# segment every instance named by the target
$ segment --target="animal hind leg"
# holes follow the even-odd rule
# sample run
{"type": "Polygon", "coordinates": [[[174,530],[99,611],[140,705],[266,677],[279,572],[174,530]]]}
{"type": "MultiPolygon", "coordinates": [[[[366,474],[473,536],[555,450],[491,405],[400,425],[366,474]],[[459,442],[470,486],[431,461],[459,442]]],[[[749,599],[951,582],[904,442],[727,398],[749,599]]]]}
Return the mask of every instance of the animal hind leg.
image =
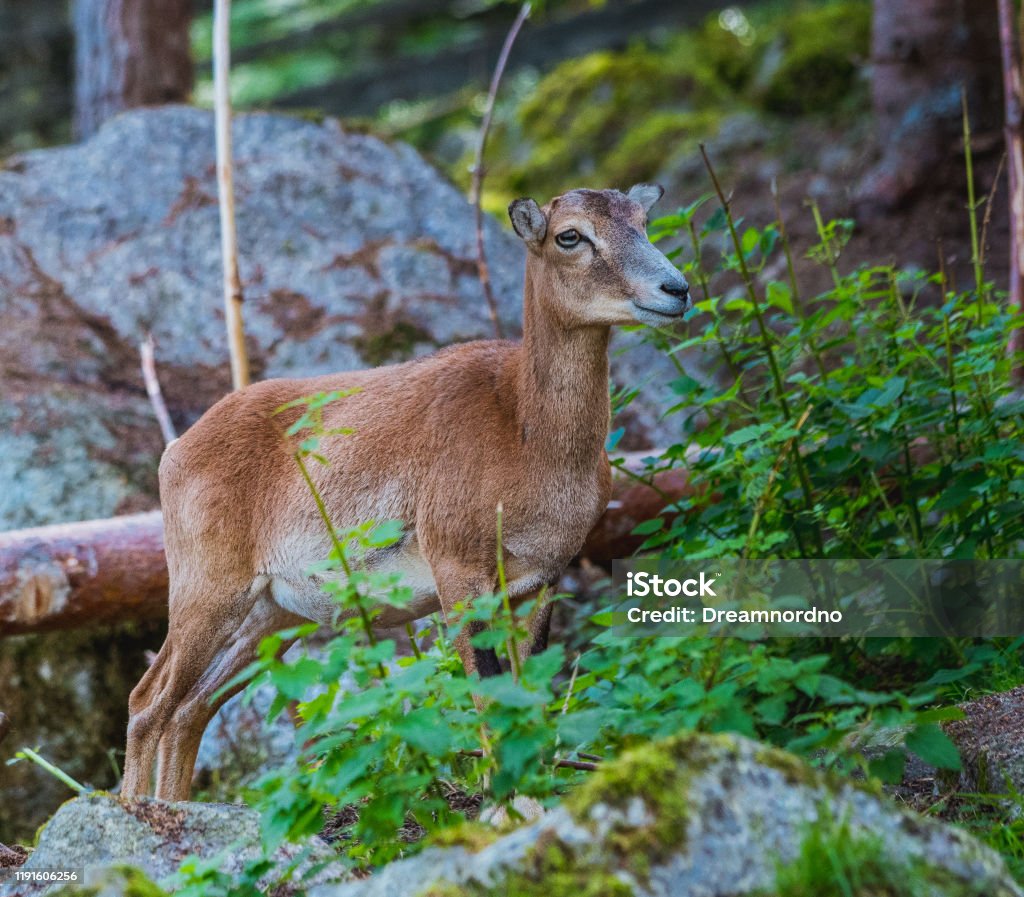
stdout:
{"type": "MultiPolygon", "coordinates": [[[[179,703],[159,742],[157,797],[165,800],[178,801],[188,799],[196,760],[203,735],[210,721],[223,704],[245,686],[236,685],[217,696],[218,691],[252,661],[262,640],[274,632],[302,622],[302,618],[278,607],[268,597],[260,597],[237,629],[219,647],[212,661],[195,681],[179,703]]],[[[282,643],[281,654],[293,643],[294,639],[282,643]]]]}
{"type": "Polygon", "coordinates": [[[167,688],[174,662],[174,640],[168,636],[154,661],[131,693],[129,700],[130,719],[127,735],[126,756],[121,794],[126,797],[136,797],[145,795],[149,792],[153,763],[155,759],[163,722],[159,718],[159,706],[153,702],[167,688]]]}
{"type": "Polygon", "coordinates": [[[223,645],[229,642],[252,606],[251,585],[235,591],[233,597],[223,605],[218,603],[210,582],[172,591],[168,634],[155,662],[133,691],[129,701],[130,718],[128,727],[125,768],[121,792],[126,798],[148,795],[153,765],[162,736],[183,699],[216,658],[223,645]],[[211,620],[210,611],[214,607],[222,612],[211,620]]]}

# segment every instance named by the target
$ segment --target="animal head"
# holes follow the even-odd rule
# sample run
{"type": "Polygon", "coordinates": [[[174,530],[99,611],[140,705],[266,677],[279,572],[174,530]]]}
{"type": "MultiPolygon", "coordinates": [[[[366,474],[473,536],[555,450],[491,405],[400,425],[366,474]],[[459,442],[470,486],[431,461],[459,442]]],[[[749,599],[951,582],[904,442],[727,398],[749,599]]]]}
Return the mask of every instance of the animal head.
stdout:
{"type": "Polygon", "coordinates": [[[536,297],[568,325],[617,325],[638,321],[657,326],[674,322],[692,307],[687,281],[669,260],[648,239],[646,229],[648,211],[663,195],[662,187],[640,184],[627,191],[578,189],[556,197],[542,208],[532,199],[517,199],[508,208],[514,229],[525,242],[530,254],[530,264],[545,286],[536,297]]]}

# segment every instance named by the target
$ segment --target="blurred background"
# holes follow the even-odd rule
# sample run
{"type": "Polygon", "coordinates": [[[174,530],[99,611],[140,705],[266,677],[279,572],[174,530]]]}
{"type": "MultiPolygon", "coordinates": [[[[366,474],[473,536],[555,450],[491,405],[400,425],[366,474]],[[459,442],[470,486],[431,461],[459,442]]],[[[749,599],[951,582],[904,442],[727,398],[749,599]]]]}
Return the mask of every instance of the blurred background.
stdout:
{"type": "MultiPolygon", "coordinates": [[[[712,141],[723,165],[742,164],[745,175],[783,176],[814,170],[803,192],[857,198],[893,210],[927,182],[930,191],[943,186],[933,166],[958,138],[959,86],[967,85],[977,130],[999,126],[1000,83],[995,8],[966,13],[964,4],[940,0],[716,3],[705,0],[554,0],[537,4],[511,55],[489,151],[485,206],[496,211],[519,193],[551,194],[584,181],[609,185],[659,177],[682,191],[691,175],[697,141],[712,141]]],[[[517,4],[487,0],[240,0],[232,9],[233,99],[239,109],[274,108],[311,116],[338,115],[352,126],[412,143],[465,188],[485,90],[517,4]]],[[[0,13],[0,154],[87,137],[117,109],[163,102],[211,103],[211,5],[197,0],[1,0],[0,13]]]]}

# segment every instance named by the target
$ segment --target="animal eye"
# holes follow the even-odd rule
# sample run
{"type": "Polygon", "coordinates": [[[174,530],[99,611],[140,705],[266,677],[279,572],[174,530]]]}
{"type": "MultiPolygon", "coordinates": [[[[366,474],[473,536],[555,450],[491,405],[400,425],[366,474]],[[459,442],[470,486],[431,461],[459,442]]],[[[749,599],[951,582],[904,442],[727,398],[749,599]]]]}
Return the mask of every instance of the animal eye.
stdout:
{"type": "Polygon", "coordinates": [[[564,248],[572,248],[579,244],[582,238],[580,234],[575,229],[569,229],[557,235],[555,239],[558,245],[564,248]]]}

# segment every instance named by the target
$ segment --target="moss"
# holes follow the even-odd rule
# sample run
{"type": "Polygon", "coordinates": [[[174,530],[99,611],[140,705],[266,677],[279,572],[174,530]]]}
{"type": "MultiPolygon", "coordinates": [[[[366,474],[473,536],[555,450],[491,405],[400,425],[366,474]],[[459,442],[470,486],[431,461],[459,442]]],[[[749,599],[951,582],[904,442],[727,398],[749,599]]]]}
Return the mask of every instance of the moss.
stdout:
{"type": "Polygon", "coordinates": [[[415,897],[467,897],[468,892],[462,888],[447,882],[438,882],[432,884],[422,891],[416,893],[415,897]]]}
{"type": "Polygon", "coordinates": [[[590,857],[586,864],[579,863],[572,848],[564,844],[551,832],[541,837],[525,856],[521,868],[507,873],[489,885],[472,882],[462,886],[456,886],[446,882],[434,883],[416,897],[505,897],[510,894],[519,897],[634,897],[634,888],[621,874],[601,865],[594,864],[590,857]]]}
{"type": "Polygon", "coordinates": [[[508,894],[518,897],[633,897],[635,891],[629,883],[614,872],[591,866],[576,866],[555,848],[550,847],[540,863],[528,874],[516,873],[509,875],[498,887],[484,892],[489,895],[508,894]]]}
{"type": "Polygon", "coordinates": [[[797,12],[785,20],[780,31],[781,52],[778,63],[766,78],[760,93],[760,99],[765,109],[776,113],[796,115],[831,111],[853,92],[857,81],[860,63],[868,55],[870,34],[870,6],[862,2],[841,2],[797,12]]]}
{"type": "MultiPolygon", "coordinates": [[[[483,206],[502,217],[510,199],[527,194],[543,199],[580,185],[624,187],[672,171],[681,144],[714,136],[721,122],[739,112],[763,111],[786,115],[838,108],[851,114],[867,94],[858,88],[858,69],[868,54],[869,0],[840,0],[826,3],[776,4],[757,4],[742,11],[716,12],[699,25],[616,51],[605,50],[563,61],[542,78],[526,72],[510,75],[503,86],[489,140],[483,206]]],[[[467,98],[460,98],[457,112],[428,116],[429,125],[397,131],[432,156],[461,188],[468,190],[478,123],[467,98]]]]}
{"type": "Polygon", "coordinates": [[[478,852],[491,844],[499,838],[501,833],[493,826],[474,821],[463,823],[435,833],[429,839],[430,846],[453,847],[462,847],[474,853],[478,852]]]}
{"type": "Polygon", "coordinates": [[[789,784],[799,787],[814,788],[822,788],[833,794],[845,789],[853,789],[878,797],[884,796],[884,790],[878,781],[846,778],[831,770],[825,771],[815,767],[799,757],[786,751],[774,747],[764,746],[755,753],[755,758],[758,763],[781,773],[789,784]]]}
{"type": "Polygon", "coordinates": [[[628,132],[604,160],[603,169],[608,182],[624,186],[649,178],[659,170],[668,158],[677,155],[685,149],[694,148],[698,142],[711,136],[716,132],[720,118],[716,113],[702,112],[660,112],[653,114],[628,132]]]}
{"type": "Polygon", "coordinates": [[[665,859],[685,842],[689,821],[687,794],[693,773],[734,752],[736,743],[728,736],[688,734],[645,745],[625,753],[613,763],[601,767],[567,802],[566,807],[581,824],[587,824],[594,806],[604,804],[625,813],[637,798],[642,801],[650,819],[648,825],[622,824],[614,826],[605,841],[620,864],[642,879],[647,879],[651,865],[665,859]]]}
{"type": "Polygon", "coordinates": [[[116,893],[124,897],[167,897],[167,893],[157,885],[139,868],[124,865],[117,866],[103,874],[103,879],[97,886],[84,886],[80,884],[69,884],[51,893],[50,897],[94,897],[106,893],[116,893]]]}
{"type": "Polygon", "coordinates": [[[940,867],[933,866],[917,858],[905,860],[893,856],[882,837],[852,829],[845,820],[834,820],[829,807],[823,806],[819,817],[819,822],[807,829],[796,861],[779,864],[774,889],[758,892],[759,897],[908,897],[997,897],[990,881],[967,881],[940,867]]]}
{"type": "Polygon", "coordinates": [[[122,879],[122,891],[123,897],[167,897],[167,893],[154,882],[139,868],[127,866],[119,866],[115,869],[122,879]]]}
{"type": "Polygon", "coordinates": [[[636,46],[622,52],[600,51],[561,63],[522,100],[512,122],[496,126],[488,181],[496,191],[498,184],[505,195],[559,192],[580,179],[621,186],[656,174],[671,153],[666,138],[700,137],[709,132],[706,122],[718,120],[717,109],[729,93],[695,50],[652,52],[648,47],[636,46]],[[635,137],[636,131],[654,132],[656,143],[641,135],[635,137]],[[643,145],[643,159],[636,158],[636,148],[643,145]]]}

